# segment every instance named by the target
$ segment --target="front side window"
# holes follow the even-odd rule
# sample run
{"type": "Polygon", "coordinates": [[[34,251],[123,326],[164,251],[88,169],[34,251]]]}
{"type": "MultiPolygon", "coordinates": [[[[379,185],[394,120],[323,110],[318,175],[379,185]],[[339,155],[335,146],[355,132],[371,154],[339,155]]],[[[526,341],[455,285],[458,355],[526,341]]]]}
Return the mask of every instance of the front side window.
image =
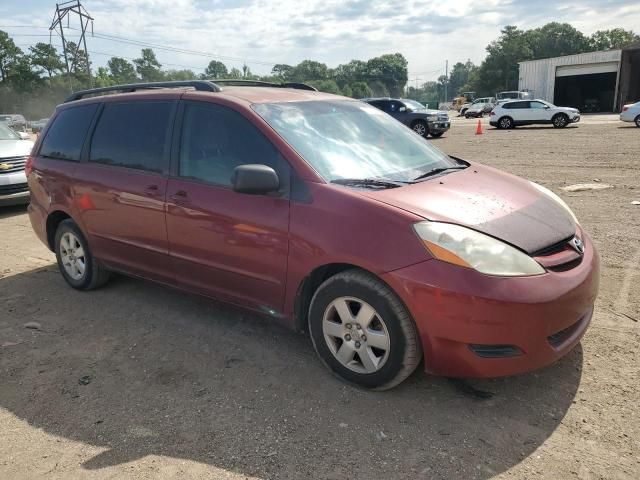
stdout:
{"type": "Polygon", "coordinates": [[[45,157],[75,161],[79,161],[84,141],[91,122],[98,106],[98,103],[62,109],[59,113],[44,138],[39,154],[45,157]]]}
{"type": "Polygon", "coordinates": [[[546,105],[540,102],[539,102],[533,101],[535,102],[530,102],[530,108],[535,109],[544,109],[546,105]]]}
{"type": "Polygon", "coordinates": [[[174,105],[170,102],[133,102],[131,103],[107,103],[99,119],[92,139],[89,160],[93,162],[125,167],[153,172],[162,172],[168,160],[168,149],[170,130],[170,122],[174,105]]]}
{"type": "Polygon", "coordinates": [[[262,164],[274,168],[280,179],[280,183],[283,188],[288,187],[289,165],[281,156],[275,147],[242,115],[226,107],[207,103],[187,103],[184,112],[179,161],[179,176],[223,186],[230,186],[234,170],[238,166],[248,164],[262,164]]]}
{"type": "Polygon", "coordinates": [[[390,116],[363,102],[357,101],[338,100],[334,101],[315,101],[293,102],[253,105],[254,110],[304,158],[326,181],[357,178],[374,178],[401,181],[410,181],[434,168],[445,168],[459,165],[455,161],[431,145],[424,139],[390,116]]]}

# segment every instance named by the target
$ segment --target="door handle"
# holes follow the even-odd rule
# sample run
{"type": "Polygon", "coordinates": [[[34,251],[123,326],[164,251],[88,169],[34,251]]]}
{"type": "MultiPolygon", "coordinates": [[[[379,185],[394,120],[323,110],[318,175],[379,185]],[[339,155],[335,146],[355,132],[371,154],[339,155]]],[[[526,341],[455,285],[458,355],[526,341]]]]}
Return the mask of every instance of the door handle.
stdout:
{"type": "Polygon", "coordinates": [[[179,190],[174,194],[170,196],[171,200],[172,200],[177,204],[182,204],[189,203],[189,200],[187,192],[183,190],[179,190]]]}
{"type": "Polygon", "coordinates": [[[158,185],[152,184],[146,187],[144,191],[147,196],[155,196],[159,195],[159,189],[158,185]]]}

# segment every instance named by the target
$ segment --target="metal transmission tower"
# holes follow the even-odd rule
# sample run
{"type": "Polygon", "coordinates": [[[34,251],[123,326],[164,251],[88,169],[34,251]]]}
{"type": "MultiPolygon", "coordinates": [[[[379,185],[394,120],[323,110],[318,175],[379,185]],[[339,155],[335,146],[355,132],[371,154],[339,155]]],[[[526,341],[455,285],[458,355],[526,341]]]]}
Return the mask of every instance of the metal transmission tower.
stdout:
{"type": "Polygon", "coordinates": [[[86,31],[91,21],[91,32],[93,36],[93,19],[88,12],[82,5],[80,0],[70,0],[56,5],[56,10],[53,17],[51,25],[49,28],[50,32],[55,31],[62,39],[63,50],[67,74],[69,81],[71,91],[73,91],[73,86],[71,78],[71,71],[75,65],[69,65],[69,53],[73,53],[72,58],[76,60],[81,44],[84,46],[84,52],[86,61],[86,65],[90,86],[93,86],[86,42],[86,31]],[[74,52],[69,52],[65,38],[63,21],[66,17],[67,23],[66,29],[70,29],[70,17],[73,13],[80,18],[80,27],[81,34],[74,52]]]}

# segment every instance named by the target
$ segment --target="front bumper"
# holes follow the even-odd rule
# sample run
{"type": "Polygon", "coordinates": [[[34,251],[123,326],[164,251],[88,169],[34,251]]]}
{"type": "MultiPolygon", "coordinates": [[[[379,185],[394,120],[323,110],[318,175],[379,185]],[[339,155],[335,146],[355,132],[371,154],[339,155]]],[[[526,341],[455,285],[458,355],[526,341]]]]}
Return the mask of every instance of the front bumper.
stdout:
{"type": "Polygon", "coordinates": [[[26,177],[24,171],[18,171],[16,172],[0,174],[0,206],[4,206],[25,204],[29,202],[29,191],[26,177]]]}
{"type": "Polygon", "coordinates": [[[429,132],[437,133],[444,132],[448,131],[450,128],[450,121],[439,120],[437,121],[430,121],[428,122],[429,132]]]}
{"type": "Polygon", "coordinates": [[[572,350],[582,337],[591,319],[599,281],[599,258],[588,236],[584,235],[585,251],[580,265],[563,272],[551,272],[531,277],[493,277],[435,260],[430,260],[385,274],[383,278],[402,298],[414,318],[422,343],[425,359],[425,370],[433,374],[456,377],[497,377],[527,372],[551,364],[572,350]],[[503,356],[505,350],[498,347],[510,347],[517,356],[503,356]],[[496,357],[482,355],[488,351],[501,354],[496,357]]]}
{"type": "Polygon", "coordinates": [[[577,114],[570,118],[570,122],[573,123],[577,123],[579,122],[581,118],[580,114],[577,114]]]}

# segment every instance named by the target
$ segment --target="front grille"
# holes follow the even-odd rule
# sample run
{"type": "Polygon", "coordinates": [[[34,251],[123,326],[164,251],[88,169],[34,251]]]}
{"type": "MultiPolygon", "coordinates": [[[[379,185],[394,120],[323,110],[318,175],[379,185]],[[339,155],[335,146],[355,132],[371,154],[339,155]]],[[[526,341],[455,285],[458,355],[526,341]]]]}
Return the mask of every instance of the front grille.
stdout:
{"type": "Polygon", "coordinates": [[[14,157],[0,158],[0,175],[24,170],[28,156],[21,156],[19,157],[14,157]],[[7,165],[9,166],[7,169],[7,165]]]}
{"type": "Polygon", "coordinates": [[[19,183],[21,184],[0,185],[0,195],[9,195],[28,191],[28,183],[19,183]]]}
{"type": "Polygon", "coordinates": [[[522,354],[522,352],[518,347],[511,345],[488,345],[472,344],[468,346],[474,353],[480,357],[487,358],[501,358],[518,356],[522,354]]]}

